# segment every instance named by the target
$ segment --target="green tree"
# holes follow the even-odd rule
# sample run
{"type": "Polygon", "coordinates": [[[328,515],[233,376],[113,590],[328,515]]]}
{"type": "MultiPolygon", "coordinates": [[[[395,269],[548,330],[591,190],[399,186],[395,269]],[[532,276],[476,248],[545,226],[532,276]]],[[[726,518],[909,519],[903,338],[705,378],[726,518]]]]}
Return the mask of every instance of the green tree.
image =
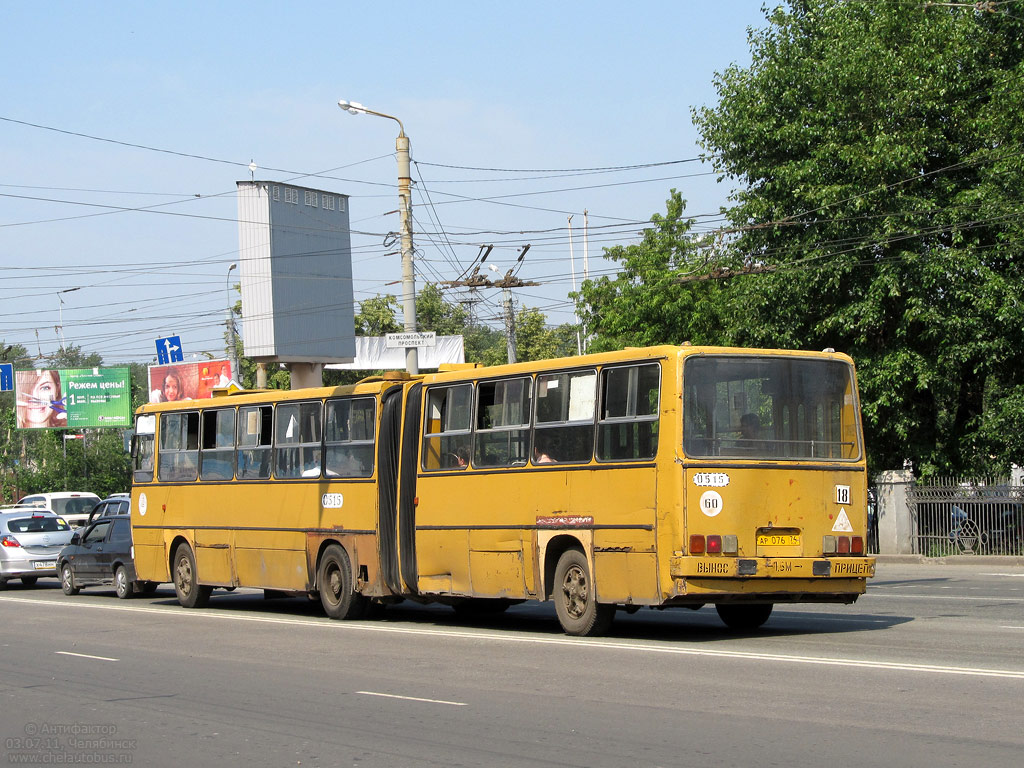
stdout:
{"type": "Polygon", "coordinates": [[[684,217],[685,202],[674,188],[667,202],[665,215],[655,214],[640,243],[606,249],[605,255],[619,265],[617,275],[584,282],[576,296],[581,323],[592,339],[588,345],[589,351],[606,351],[631,346],[645,346],[668,343],[723,344],[729,340],[729,293],[717,281],[681,282],[690,277],[708,272],[711,263],[701,240],[692,235],[693,220],[684,217]]]}
{"type": "Polygon", "coordinates": [[[571,356],[576,354],[576,329],[570,323],[548,328],[546,316],[536,308],[523,308],[516,314],[516,350],[517,358],[521,362],[571,356]]]}
{"type": "Polygon", "coordinates": [[[1024,463],[1024,277],[1021,245],[1024,240],[1024,121],[1020,121],[1024,75],[1024,21],[1005,4],[979,10],[965,4],[837,2],[833,0],[798,0],[768,13],[766,27],[750,31],[751,66],[731,66],[715,77],[719,103],[693,111],[706,154],[720,174],[738,185],[727,213],[730,225],[715,243],[698,242],[686,231],[665,232],[668,221],[678,220],[674,199],[642,244],[610,254],[624,263],[619,277],[582,290],[588,327],[601,334],[598,344],[681,340],[806,349],[832,347],[852,354],[858,366],[871,468],[898,468],[907,457],[924,473],[1005,470],[1010,462],[1024,463]],[[753,272],[734,279],[676,283],[725,268],[753,272]]]}
{"type": "Polygon", "coordinates": [[[460,305],[451,303],[445,300],[442,291],[436,284],[426,283],[418,294],[416,304],[417,326],[420,330],[432,331],[439,335],[457,335],[463,333],[468,322],[468,314],[465,308],[460,305]]]}
{"type": "Polygon", "coordinates": [[[766,29],[751,33],[752,63],[749,68],[731,67],[718,77],[719,105],[694,112],[707,152],[720,172],[742,183],[728,217],[741,232],[731,244],[733,253],[779,267],[775,273],[739,280],[734,288],[750,322],[738,338],[747,343],[811,348],[829,346],[852,353],[859,365],[868,441],[876,467],[894,467],[909,457],[925,472],[1003,469],[1024,457],[1024,411],[1005,407],[1024,396],[1021,287],[1021,126],[1004,111],[1020,102],[1023,22],[1009,14],[980,13],[966,7],[806,0],[772,12],[766,29]]]}
{"type": "Polygon", "coordinates": [[[398,323],[395,316],[399,306],[397,298],[392,295],[377,295],[376,297],[360,302],[360,310],[355,316],[355,332],[357,336],[380,336],[389,333],[402,331],[402,325],[398,323]]]}

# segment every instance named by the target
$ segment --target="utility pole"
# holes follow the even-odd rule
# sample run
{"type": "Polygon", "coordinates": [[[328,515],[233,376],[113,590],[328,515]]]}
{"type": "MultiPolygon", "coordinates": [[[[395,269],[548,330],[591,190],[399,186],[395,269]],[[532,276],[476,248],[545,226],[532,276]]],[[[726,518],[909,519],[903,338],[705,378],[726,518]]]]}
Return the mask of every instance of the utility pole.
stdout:
{"type": "MultiPolygon", "coordinates": [[[[442,284],[454,287],[467,287],[473,290],[483,287],[501,288],[503,292],[503,311],[507,342],[507,354],[509,363],[517,362],[515,318],[511,288],[541,285],[533,281],[523,281],[514,274],[521,266],[524,256],[531,246],[528,244],[522,248],[515,264],[499,279],[491,280],[480,273],[480,268],[494,246],[481,247],[482,255],[469,277],[454,281],[444,281],[442,284]]],[[[498,275],[501,271],[492,263],[488,267],[498,275]]]]}
{"type": "Polygon", "coordinates": [[[232,372],[232,378],[241,385],[242,379],[242,374],[239,367],[237,348],[237,339],[230,290],[230,277],[231,271],[237,267],[237,263],[232,263],[228,269],[226,281],[227,306],[226,315],[228,350],[228,354],[232,372]]]}
{"type": "Polygon", "coordinates": [[[503,295],[504,299],[503,303],[507,342],[507,358],[509,363],[517,363],[515,318],[511,290],[507,287],[503,287],[503,295]]]}
{"type": "MultiPolygon", "coordinates": [[[[572,231],[572,221],[573,215],[568,215],[568,226],[570,257],[570,261],[573,293],[576,293],[576,280],[574,250],[572,231]]],[[[577,350],[577,355],[582,355],[582,338],[578,313],[574,301],[574,322],[576,326],[577,350]]]]}

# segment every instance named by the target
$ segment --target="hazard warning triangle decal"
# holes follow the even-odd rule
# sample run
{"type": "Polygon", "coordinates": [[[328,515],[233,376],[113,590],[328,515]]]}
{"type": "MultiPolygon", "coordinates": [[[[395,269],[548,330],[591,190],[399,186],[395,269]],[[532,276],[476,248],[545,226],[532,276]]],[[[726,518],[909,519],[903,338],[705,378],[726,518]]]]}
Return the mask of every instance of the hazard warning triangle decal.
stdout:
{"type": "Polygon", "coordinates": [[[853,532],[853,529],[845,508],[841,507],[840,512],[832,529],[833,532],[853,532]]]}

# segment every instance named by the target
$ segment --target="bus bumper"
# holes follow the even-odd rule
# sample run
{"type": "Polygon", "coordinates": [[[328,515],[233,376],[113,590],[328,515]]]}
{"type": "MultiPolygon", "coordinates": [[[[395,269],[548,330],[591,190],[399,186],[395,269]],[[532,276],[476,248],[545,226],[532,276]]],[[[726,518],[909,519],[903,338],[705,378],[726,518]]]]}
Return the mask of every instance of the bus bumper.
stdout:
{"type": "Polygon", "coordinates": [[[748,579],[780,578],[787,579],[863,579],[875,576],[876,559],[871,557],[750,557],[682,556],[671,558],[671,576],[676,579],[705,579],[709,578],[748,579]]]}

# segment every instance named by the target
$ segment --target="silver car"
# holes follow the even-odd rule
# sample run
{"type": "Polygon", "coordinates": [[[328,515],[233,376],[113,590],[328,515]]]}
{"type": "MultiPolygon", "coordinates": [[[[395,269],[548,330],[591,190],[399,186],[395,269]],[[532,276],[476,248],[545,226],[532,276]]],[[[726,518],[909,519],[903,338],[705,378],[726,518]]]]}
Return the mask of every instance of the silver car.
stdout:
{"type": "Polygon", "coordinates": [[[72,528],[65,519],[46,509],[36,508],[25,508],[17,509],[7,508],[0,511],[0,585],[6,584],[7,580],[19,578],[26,587],[35,584],[39,577],[55,577],[57,573],[56,564],[59,553],[70,541],[73,533],[72,528]]]}

